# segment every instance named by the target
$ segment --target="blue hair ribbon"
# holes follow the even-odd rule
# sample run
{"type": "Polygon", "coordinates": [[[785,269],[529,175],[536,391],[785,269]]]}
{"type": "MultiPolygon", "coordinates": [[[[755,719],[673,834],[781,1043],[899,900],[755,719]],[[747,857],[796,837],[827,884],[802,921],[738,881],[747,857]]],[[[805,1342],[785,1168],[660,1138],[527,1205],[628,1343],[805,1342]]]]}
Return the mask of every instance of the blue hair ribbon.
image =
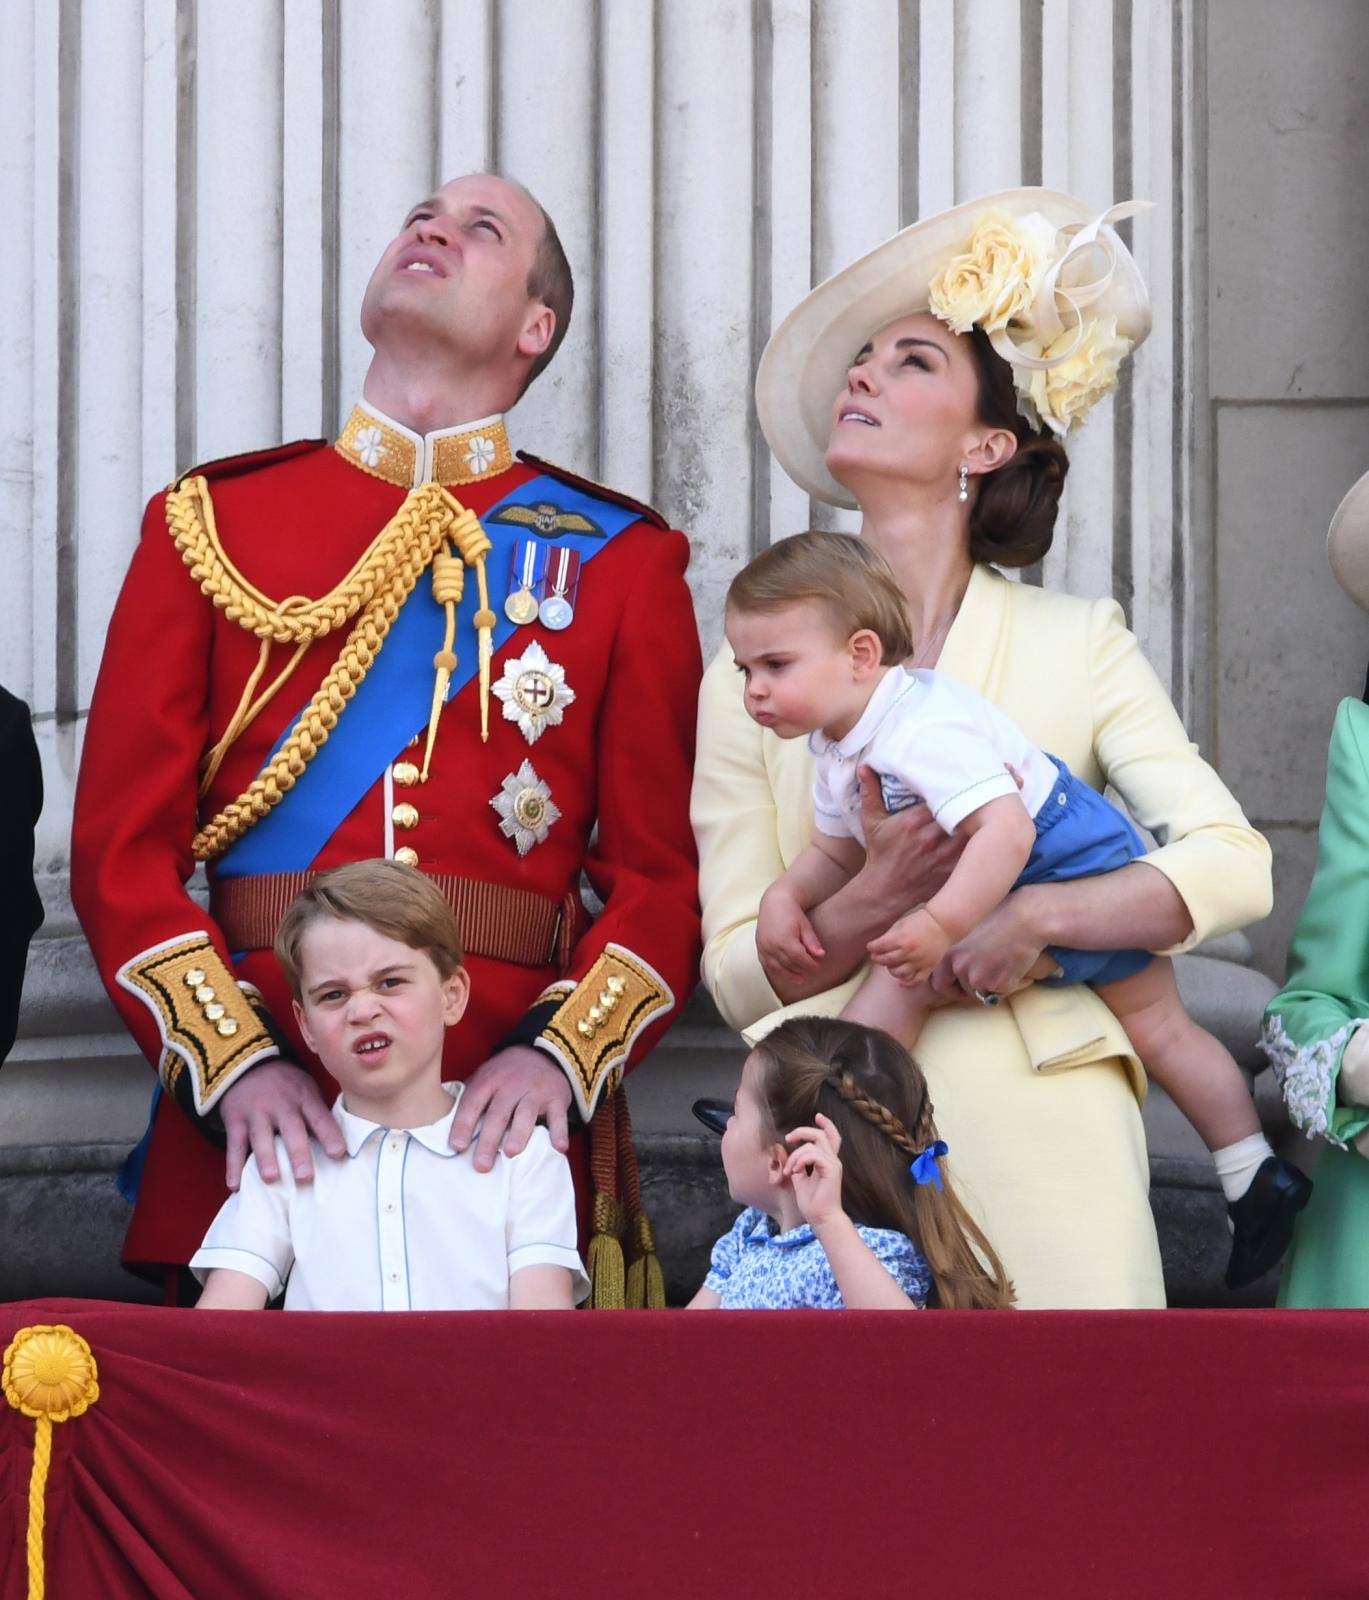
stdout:
{"type": "Polygon", "coordinates": [[[930,1146],[918,1154],[910,1164],[909,1171],[917,1185],[933,1184],[938,1192],[943,1192],[943,1183],[942,1176],[938,1163],[939,1158],[948,1154],[948,1147],[945,1141],[938,1139],[930,1146]]]}

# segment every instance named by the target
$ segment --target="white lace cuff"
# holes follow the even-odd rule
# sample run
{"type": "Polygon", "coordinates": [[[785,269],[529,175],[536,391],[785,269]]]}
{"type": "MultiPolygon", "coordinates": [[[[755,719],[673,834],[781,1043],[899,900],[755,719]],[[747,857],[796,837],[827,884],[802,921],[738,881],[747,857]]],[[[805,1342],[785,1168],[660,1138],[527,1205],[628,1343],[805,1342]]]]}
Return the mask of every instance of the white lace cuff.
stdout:
{"type": "Polygon", "coordinates": [[[1330,1143],[1346,1148],[1346,1141],[1332,1131],[1337,1070],[1343,1048],[1354,1031],[1369,1019],[1353,1018],[1327,1038],[1302,1047],[1286,1030],[1280,1017],[1266,1018],[1259,1044],[1270,1063],[1281,1089],[1291,1121],[1305,1133],[1325,1138],[1330,1143]]]}

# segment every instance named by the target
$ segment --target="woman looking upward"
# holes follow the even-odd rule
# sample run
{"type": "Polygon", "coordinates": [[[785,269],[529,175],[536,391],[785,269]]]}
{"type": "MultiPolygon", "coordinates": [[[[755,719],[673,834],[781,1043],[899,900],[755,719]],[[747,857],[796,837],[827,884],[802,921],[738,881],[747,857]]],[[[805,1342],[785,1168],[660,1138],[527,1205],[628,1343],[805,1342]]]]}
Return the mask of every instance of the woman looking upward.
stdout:
{"type": "MultiPolygon", "coordinates": [[[[756,391],[763,432],[783,467],[812,496],[862,511],[861,533],[890,564],[906,597],[916,667],[936,667],[982,694],[1095,789],[1112,783],[1136,821],[1160,842],[1144,859],[1101,876],[1019,889],[944,958],[933,982],[954,1004],[931,1015],[917,1046],[969,1204],[998,1250],[1023,1306],[1144,1306],[1164,1303],[1138,1100],[1142,1074],[1124,1030],[1089,989],[1022,986],[1046,946],[1111,950],[1124,926],[1127,944],[1166,954],[1267,915],[1271,894],[1268,847],[1192,743],[1113,601],[1078,599],[1007,581],[994,567],[1026,567],[1048,551],[1068,462],[1062,436],[1115,382],[1121,362],[1150,331],[1149,303],[1136,266],[1110,224],[1070,197],[1039,189],[1001,193],[916,223],[812,292],[778,328],[762,360],[756,391]]],[[[958,848],[919,807],[889,816],[870,777],[863,778],[867,863],[845,890],[813,911],[820,953],[786,964],[756,942],[759,897],[810,840],[812,757],[801,740],[783,742],[746,716],[740,677],[726,649],[704,678],[693,813],[701,854],[705,979],[725,1017],[757,1039],[786,1011],[839,1012],[866,978],[866,945],[943,884],[958,848]]]]}

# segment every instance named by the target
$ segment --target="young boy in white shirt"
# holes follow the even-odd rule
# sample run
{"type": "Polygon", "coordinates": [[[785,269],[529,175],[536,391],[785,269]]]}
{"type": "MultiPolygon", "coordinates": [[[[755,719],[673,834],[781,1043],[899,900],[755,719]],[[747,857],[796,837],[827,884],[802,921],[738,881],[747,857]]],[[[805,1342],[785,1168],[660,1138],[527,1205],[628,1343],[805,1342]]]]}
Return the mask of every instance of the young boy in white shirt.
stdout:
{"type": "MultiPolygon", "coordinates": [[[[912,1044],[938,998],[928,980],[948,951],[982,922],[1016,886],[1106,874],[1147,853],[1139,834],[1123,814],[1033,743],[992,703],[944,673],[902,666],[913,654],[905,601],[891,568],[859,537],[807,532],[771,545],[734,579],[727,596],[726,636],[746,681],[746,711],[782,739],[807,735],[815,757],[813,841],[761,898],[756,945],[794,973],[812,968],[824,953],[807,912],[839,891],[865,862],[858,773],[867,766],[877,774],[888,810],[925,802],[941,829],[964,840],[964,848],[942,889],[868,945],[875,968],[842,1015],[912,1044]]],[[[1169,960],[1142,950],[1082,951],[1050,947],[1027,976],[1046,983],[1087,983],[1119,1018],[1150,1076],[1163,1085],[1212,1150],[1235,1234],[1227,1284],[1239,1288],[1268,1270],[1288,1247],[1294,1219],[1312,1191],[1305,1174],[1273,1155],[1239,1067],[1222,1045],[1187,1016],[1169,960]]]]}
{"type": "Polygon", "coordinates": [[[477,1173],[470,1151],[452,1151],[447,1138],[462,1086],[441,1081],[444,1034],[464,1013],[470,989],[454,914],[439,888],[419,872],[388,859],[339,866],[312,880],[286,911],[274,947],[293,989],[300,1032],[342,1089],[333,1109],[346,1143],[346,1156],[334,1162],[315,1154],[313,1182],[297,1184],[280,1142],[279,1181],[268,1185],[249,1156],[239,1190],[226,1201],[190,1266],[205,1284],[200,1309],[261,1309],[284,1290],[286,1310],[571,1309],[590,1289],[578,1254],[574,1192],[568,1164],[540,1125],[518,1156],[498,1155],[492,1172],[477,1173]]]}

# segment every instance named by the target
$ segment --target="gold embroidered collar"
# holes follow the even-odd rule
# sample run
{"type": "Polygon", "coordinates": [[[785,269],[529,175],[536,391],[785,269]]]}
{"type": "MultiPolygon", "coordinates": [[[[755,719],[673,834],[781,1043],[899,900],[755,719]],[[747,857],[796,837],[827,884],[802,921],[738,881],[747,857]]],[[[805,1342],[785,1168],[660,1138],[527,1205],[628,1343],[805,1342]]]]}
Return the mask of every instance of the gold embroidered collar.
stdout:
{"type": "Polygon", "coordinates": [[[448,485],[462,485],[494,476],[515,463],[502,414],[420,436],[363,401],[356,404],[334,448],[359,469],[408,491],[429,480],[448,485]]]}

